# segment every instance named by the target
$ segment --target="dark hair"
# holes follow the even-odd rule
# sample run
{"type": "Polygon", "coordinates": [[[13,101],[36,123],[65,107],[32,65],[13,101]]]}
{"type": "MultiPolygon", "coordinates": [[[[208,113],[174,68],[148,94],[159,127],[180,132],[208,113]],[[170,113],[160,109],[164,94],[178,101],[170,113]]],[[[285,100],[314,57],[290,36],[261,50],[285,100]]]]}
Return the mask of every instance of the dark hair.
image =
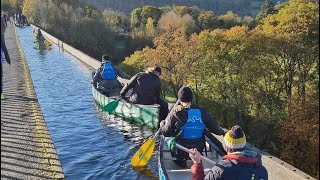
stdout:
{"type": "Polygon", "coordinates": [[[110,60],[110,56],[106,54],[105,54],[103,55],[102,56],[102,61],[106,60],[110,60]]]}
{"type": "Polygon", "coordinates": [[[154,67],[150,67],[146,69],[146,72],[150,72],[153,73],[158,72],[161,76],[161,68],[158,66],[152,66],[154,67]]]}
{"type": "Polygon", "coordinates": [[[161,68],[159,66],[155,66],[153,70],[157,72],[161,75],[161,68]]]}

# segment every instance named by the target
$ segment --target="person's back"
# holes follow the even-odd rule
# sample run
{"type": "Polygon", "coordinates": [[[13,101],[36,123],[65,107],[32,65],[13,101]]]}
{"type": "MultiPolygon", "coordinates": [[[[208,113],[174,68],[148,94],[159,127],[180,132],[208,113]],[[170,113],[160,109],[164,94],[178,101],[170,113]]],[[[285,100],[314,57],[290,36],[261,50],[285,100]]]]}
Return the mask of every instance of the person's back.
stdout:
{"type": "Polygon", "coordinates": [[[43,35],[42,34],[40,29],[38,29],[36,37],[37,42],[40,44],[44,46],[45,44],[45,39],[43,35]]]}
{"type": "Polygon", "coordinates": [[[121,78],[127,79],[130,78],[130,77],[121,71],[118,67],[114,66],[110,60],[110,56],[104,55],[102,57],[102,63],[100,67],[94,75],[92,81],[93,84],[103,93],[108,96],[119,96],[120,92],[120,84],[118,80],[117,79],[118,75],[121,78]]]}
{"type": "Polygon", "coordinates": [[[159,96],[159,92],[161,87],[161,83],[159,78],[157,76],[152,73],[143,73],[145,72],[138,74],[139,78],[138,77],[137,82],[134,87],[130,99],[131,102],[141,104],[155,104],[157,103],[157,99],[159,96]]]}
{"type": "MultiPolygon", "coordinates": [[[[130,102],[138,104],[150,105],[159,103],[160,99],[161,82],[159,76],[161,75],[157,75],[157,70],[153,69],[154,70],[150,70],[147,72],[143,72],[139,73],[132,77],[128,83],[124,87],[119,94],[123,97],[125,97],[126,93],[131,89],[132,89],[132,93],[129,99],[130,102]]],[[[160,72],[161,73],[161,69],[160,72]]]]}
{"type": "Polygon", "coordinates": [[[217,166],[213,167],[211,171],[216,173],[208,173],[208,175],[203,179],[208,180],[267,180],[267,171],[265,167],[260,164],[256,162],[244,162],[233,160],[223,160],[217,166]]]}
{"type": "Polygon", "coordinates": [[[117,78],[117,74],[111,62],[109,61],[105,61],[107,62],[102,63],[101,70],[101,79],[99,83],[99,87],[104,89],[106,91],[114,91],[114,90],[119,88],[119,83],[116,78],[117,78]]]}
{"type": "MultiPolygon", "coordinates": [[[[173,115],[169,117],[166,121],[161,122],[161,130],[164,136],[169,137],[175,137],[173,141],[177,140],[176,141],[183,146],[187,148],[197,148],[198,151],[202,152],[205,146],[205,140],[204,136],[207,128],[211,132],[217,135],[224,135],[225,130],[219,126],[217,122],[209,116],[207,112],[202,108],[198,106],[192,104],[193,95],[191,88],[187,87],[183,87],[178,91],[178,96],[180,103],[173,112],[173,115]]],[[[177,158],[176,163],[182,167],[186,167],[186,160],[189,159],[188,154],[189,153],[179,150],[172,152],[172,155],[177,158]]],[[[170,143],[167,145],[171,146],[170,143]]]]}

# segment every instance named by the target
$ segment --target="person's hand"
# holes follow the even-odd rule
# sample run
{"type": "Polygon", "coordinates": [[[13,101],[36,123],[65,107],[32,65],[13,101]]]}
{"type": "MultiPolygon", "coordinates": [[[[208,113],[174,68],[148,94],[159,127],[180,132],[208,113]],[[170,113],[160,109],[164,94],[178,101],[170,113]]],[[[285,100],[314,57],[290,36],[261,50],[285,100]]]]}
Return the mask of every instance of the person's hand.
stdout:
{"type": "Polygon", "coordinates": [[[163,127],[165,123],[165,120],[162,120],[160,123],[160,127],[163,127]]]}
{"type": "Polygon", "coordinates": [[[95,81],[91,80],[90,83],[93,84],[94,82],[95,81]]]}
{"type": "Polygon", "coordinates": [[[201,158],[200,160],[201,155],[197,150],[195,147],[194,149],[190,149],[190,151],[193,153],[189,153],[189,157],[190,157],[194,164],[199,163],[201,163],[201,158]]]}
{"type": "Polygon", "coordinates": [[[124,98],[125,97],[125,93],[120,92],[120,98],[124,98]]]}
{"type": "Polygon", "coordinates": [[[230,130],[223,128],[222,128],[224,132],[223,136],[225,136],[225,134],[230,130]]]}
{"type": "Polygon", "coordinates": [[[168,140],[167,145],[170,150],[173,150],[175,147],[176,142],[176,138],[174,137],[172,137],[168,140]]]}

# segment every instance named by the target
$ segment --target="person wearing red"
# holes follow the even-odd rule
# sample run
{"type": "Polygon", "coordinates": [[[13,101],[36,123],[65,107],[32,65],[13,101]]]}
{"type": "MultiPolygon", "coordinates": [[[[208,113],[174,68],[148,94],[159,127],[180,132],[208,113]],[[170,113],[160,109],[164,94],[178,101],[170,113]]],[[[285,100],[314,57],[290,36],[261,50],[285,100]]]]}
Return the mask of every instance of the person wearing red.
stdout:
{"type": "Polygon", "coordinates": [[[237,125],[232,127],[232,129],[225,134],[224,139],[225,145],[225,149],[228,154],[223,157],[221,162],[217,163],[205,176],[204,169],[200,159],[201,154],[195,149],[191,149],[192,153],[189,154],[189,156],[192,160],[194,164],[191,169],[192,176],[192,180],[248,180],[268,180],[268,174],[266,168],[262,164],[261,159],[261,155],[253,151],[247,150],[245,149],[246,143],[246,139],[245,135],[240,126],[237,125]]]}

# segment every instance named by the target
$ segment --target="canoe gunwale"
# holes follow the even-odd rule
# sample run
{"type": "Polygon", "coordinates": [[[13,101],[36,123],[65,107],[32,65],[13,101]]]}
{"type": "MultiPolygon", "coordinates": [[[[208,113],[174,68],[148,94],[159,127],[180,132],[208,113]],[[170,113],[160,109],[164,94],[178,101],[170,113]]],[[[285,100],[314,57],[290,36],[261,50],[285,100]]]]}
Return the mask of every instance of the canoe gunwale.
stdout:
{"type": "MultiPolygon", "coordinates": [[[[159,152],[160,152],[159,155],[160,153],[159,158],[159,168],[161,168],[162,173],[164,176],[166,180],[169,180],[169,177],[166,170],[164,169],[165,165],[163,161],[163,147],[165,142],[164,140],[164,136],[161,135],[160,137],[159,152]]],[[[160,175],[159,178],[161,177],[160,175]]],[[[159,171],[160,173],[160,170],[159,171]]]]}
{"type": "MultiPolygon", "coordinates": [[[[129,109],[139,109],[139,111],[146,113],[148,113],[151,119],[147,122],[144,121],[145,118],[142,118],[143,115],[139,117],[129,115],[129,116],[124,114],[123,112],[118,112],[116,111],[120,111],[116,109],[113,113],[115,115],[124,118],[129,121],[136,123],[144,124],[149,126],[153,128],[157,128],[158,123],[159,125],[159,119],[158,121],[160,109],[160,105],[156,104],[152,105],[146,105],[130,103],[124,100],[120,100],[120,102],[119,106],[121,105],[122,107],[125,106],[129,109]]],[[[109,103],[118,99],[118,97],[109,97],[101,93],[95,86],[91,85],[92,87],[92,91],[93,97],[97,104],[98,104],[102,107],[104,107],[107,103],[105,102],[109,102],[109,103]]]]}

